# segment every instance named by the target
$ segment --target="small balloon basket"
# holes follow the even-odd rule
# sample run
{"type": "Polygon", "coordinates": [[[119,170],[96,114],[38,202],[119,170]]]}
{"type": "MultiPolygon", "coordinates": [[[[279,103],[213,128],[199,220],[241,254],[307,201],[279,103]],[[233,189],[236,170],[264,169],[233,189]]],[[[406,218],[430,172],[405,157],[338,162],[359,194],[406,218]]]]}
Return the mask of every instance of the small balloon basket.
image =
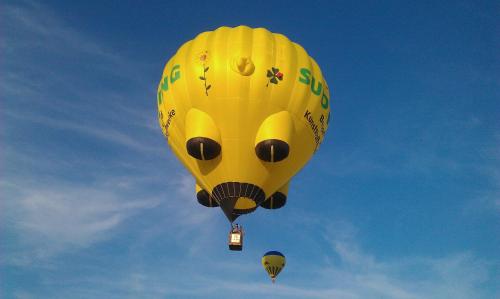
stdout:
{"type": "Polygon", "coordinates": [[[242,251],[243,245],[243,231],[242,227],[237,224],[231,226],[231,229],[229,235],[228,245],[230,250],[235,251],[242,251]]]}

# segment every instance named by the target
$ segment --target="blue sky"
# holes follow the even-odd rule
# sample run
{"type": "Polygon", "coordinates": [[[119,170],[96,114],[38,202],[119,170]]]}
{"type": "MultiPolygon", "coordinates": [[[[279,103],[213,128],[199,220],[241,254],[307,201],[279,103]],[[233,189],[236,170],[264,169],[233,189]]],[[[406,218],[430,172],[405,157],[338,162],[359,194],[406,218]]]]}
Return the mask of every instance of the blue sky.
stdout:
{"type": "Polygon", "coordinates": [[[498,3],[486,1],[428,2],[277,1],[229,2],[149,2],[0,1],[0,298],[310,298],[357,299],[498,298],[500,294],[500,135],[498,3]],[[164,65],[180,45],[203,31],[242,24],[282,33],[301,45],[317,60],[332,90],[332,120],[324,144],[306,167],[293,179],[286,208],[270,212],[262,209],[240,220],[247,230],[245,249],[240,254],[226,250],[228,223],[220,210],[201,207],[195,199],[193,180],[169,150],[156,121],[156,88],[164,65]],[[267,250],[279,250],[287,256],[287,265],[273,286],[259,262],[267,250]]]}

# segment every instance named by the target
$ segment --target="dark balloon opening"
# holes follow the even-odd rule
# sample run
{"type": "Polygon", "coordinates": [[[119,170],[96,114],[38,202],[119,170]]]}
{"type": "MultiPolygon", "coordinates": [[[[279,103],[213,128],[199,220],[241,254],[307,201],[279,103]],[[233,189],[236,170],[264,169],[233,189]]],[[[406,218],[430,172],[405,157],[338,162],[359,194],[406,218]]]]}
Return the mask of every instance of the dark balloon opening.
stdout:
{"type": "Polygon", "coordinates": [[[289,145],[284,141],[276,139],[269,139],[260,142],[256,145],[255,150],[257,156],[262,160],[268,162],[278,162],[283,160],[288,157],[289,153],[289,145]]]}
{"type": "Polygon", "coordinates": [[[240,215],[252,212],[257,208],[257,206],[265,200],[265,194],[262,188],[253,184],[237,182],[227,182],[215,186],[212,191],[212,197],[216,200],[228,219],[232,222],[240,215]],[[236,204],[239,198],[246,198],[253,201],[256,204],[251,208],[246,209],[236,208],[236,204]]]}
{"type": "Polygon", "coordinates": [[[186,146],[188,154],[193,157],[199,160],[211,160],[215,158],[219,155],[221,151],[221,147],[219,143],[209,138],[203,137],[195,137],[190,139],[186,142],[186,146]]]}
{"type": "Polygon", "coordinates": [[[286,204],[287,196],[284,194],[280,192],[275,192],[275,193],[263,202],[260,206],[267,209],[278,209],[282,207],[286,204]]]}
{"type": "Polygon", "coordinates": [[[200,204],[207,207],[217,207],[219,206],[216,200],[212,197],[210,195],[206,190],[202,190],[197,193],[197,199],[200,204]]]}

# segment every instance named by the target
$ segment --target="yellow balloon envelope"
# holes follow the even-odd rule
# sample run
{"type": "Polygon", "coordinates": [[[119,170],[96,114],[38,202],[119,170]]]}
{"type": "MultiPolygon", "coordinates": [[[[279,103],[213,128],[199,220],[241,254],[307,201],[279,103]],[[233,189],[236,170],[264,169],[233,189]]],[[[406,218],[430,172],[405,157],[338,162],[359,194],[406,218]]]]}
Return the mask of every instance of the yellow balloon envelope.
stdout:
{"type": "Polygon", "coordinates": [[[270,209],[282,207],[286,202],[289,180],[304,166],[321,144],[328,127],[330,112],[330,91],[319,67],[303,48],[282,35],[273,33],[263,28],[254,29],[244,26],[234,28],[222,27],[214,31],[201,33],[194,39],[185,43],[167,63],[158,87],[157,101],[159,122],[173,152],[196,179],[196,190],[199,203],[209,207],[220,206],[230,221],[243,214],[252,212],[259,206],[270,209]]]}
{"type": "Polygon", "coordinates": [[[264,268],[274,283],[277,276],[282,270],[286,264],[286,260],[283,254],[277,251],[270,251],[263,255],[261,262],[264,268]]]}

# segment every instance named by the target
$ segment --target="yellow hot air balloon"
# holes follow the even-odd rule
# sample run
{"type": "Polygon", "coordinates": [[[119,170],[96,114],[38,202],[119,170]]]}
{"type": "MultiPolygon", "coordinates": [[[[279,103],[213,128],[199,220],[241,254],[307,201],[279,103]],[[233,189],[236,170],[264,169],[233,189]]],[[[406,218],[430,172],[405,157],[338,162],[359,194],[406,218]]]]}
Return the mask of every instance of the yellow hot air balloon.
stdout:
{"type": "Polygon", "coordinates": [[[185,43],[167,63],[158,87],[157,97],[159,122],[173,152],[196,179],[195,189],[199,203],[208,207],[220,207],[231,222],[240,215],[252,212],[259,206],[270,209],[281,208],[286,202],[289,180],[304,166],[321,144],[328,127],[330,112],[330,91],[319,67],[303,48],[282,35],[273,33],[263,28],[254,29],[244,26],[234,28],[222,27],[214,31],[201,33],[195,38],[185,43]]]}
{"type": "Polygon", "coordinates": [[[270,251],[266,253],[263,255],[261,262],[264,268],[272,280],[273,284],[274,283],[277,276],[282,270],[286,264],[286,260],[284,256],[281,252],[275,251],[270,251]]]}

